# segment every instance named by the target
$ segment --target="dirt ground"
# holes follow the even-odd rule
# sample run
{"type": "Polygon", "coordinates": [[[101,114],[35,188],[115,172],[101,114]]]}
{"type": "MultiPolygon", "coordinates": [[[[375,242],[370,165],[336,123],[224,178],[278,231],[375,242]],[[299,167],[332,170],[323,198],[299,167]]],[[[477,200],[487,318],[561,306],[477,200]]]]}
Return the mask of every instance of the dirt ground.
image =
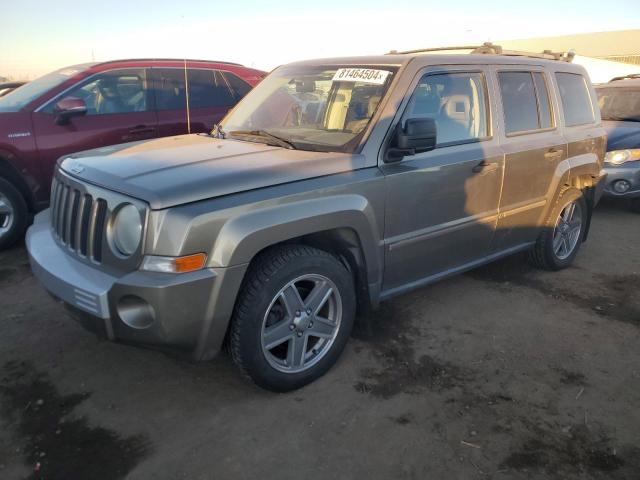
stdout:
{"type": "Polygon", "coordinates": [[[597,208],[589,241],[584,244],[574,267],[556,274],[532,270],[520,255],[394,299],[360,322],[341,360],[324,378],[297,392],[279,395],[263,391],[242,380],[226,355],[208,364],[192,365],[161,353],[100,341],[78,325],[34,282],[23,246],[0,254],[0,478],[68,480],[269,478],[288,479],[342,478],[491,479],[640,479],[640,217],[610,202],[597,208]]]}

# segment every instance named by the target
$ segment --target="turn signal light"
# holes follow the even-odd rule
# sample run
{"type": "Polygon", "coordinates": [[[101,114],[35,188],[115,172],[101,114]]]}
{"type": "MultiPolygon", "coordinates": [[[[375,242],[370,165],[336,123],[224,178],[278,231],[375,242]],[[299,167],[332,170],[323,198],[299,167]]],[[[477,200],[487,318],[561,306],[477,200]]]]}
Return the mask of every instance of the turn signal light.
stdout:
{"type": "Polygon", "coordinates": [[[167,273],[186,273],[196,271],[204,268],[206,263],[206,254],[201,253],[200,253],[178,257],[145,256],[141,268],[142,270],[167,273]]]}
{"type": "Polygon", "coordinates": [[[182,273],[189,272],[202,269],[204,267],[206,259],[206,255],[202,253],[195,254],[176,258],[175,261],[175,269],[177,273],[182,273]]]}

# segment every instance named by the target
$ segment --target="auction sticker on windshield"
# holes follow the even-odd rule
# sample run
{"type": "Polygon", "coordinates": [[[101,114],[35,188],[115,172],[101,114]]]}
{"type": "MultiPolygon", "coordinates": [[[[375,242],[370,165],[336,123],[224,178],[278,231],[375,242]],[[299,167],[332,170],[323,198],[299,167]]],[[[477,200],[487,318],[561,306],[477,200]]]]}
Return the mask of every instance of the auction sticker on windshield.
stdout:
{"type": "Polygon", "coordinates": [[[390,72],[386,70],[359,68],[339,68],[336,72],[331,81],[356,82],[383,85],[390,72]]]}

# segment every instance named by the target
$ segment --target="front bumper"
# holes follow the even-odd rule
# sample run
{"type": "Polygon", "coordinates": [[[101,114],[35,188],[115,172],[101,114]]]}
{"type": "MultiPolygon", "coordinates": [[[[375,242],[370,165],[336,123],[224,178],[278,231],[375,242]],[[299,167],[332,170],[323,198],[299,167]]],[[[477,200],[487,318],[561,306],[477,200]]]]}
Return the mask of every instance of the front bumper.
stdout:
{"type": "Polygon", "coordinates": [[[195,360],[203,360],[211,358],[220,350],[233,309],[233,303],[247,266],[202,270],[185,274],[171,274],[137,271],[115,276],[75,259],[71,253],[57,243],[50,228],[49,210],[36,215],[34,223],[27,232],[26,243],[32,269],[36,277],[51,294],[69,306],[83,325],[94,331],[103,332],[111,340],[157,347],[166,347],[188,353],[195,360]]]}
{"type": "Polygon", "coordinates": [[[638,161],[616,166],[605,164],[604,170],[607,174],[607,178],[604,190],[604,195],[608,197],[623,198],[635,198],[640,197],[640,162],[638,161]],[[628,191],[624,193],[619,193],[614,190],[612,186],[615,182],[620,180],[625,180],[630,183],[630,187],[628,191]]]}

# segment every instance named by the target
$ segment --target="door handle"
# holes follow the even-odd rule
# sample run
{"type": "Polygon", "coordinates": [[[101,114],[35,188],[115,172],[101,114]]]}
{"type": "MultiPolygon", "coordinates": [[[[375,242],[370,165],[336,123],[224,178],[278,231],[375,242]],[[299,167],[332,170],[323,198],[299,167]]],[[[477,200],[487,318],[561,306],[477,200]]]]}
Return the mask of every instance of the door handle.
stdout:
{"type": "Polygon", "coordinates": [[[563,149],[557,148],[550,148],[544,155],[545,158],[549,160],[554,160],[556,159],[564,153],[563,149]]]}
{"type": "Polygon", "coordinates": [[[475,166],[472,169],[474,173],[488,173],[497,169],[498,167],[498,163],[494,162],[487,162],[483,160],[475,166]]]}
{"type": "Polygon", "coordinates": [[[138,126],[131,128],[128,132],[129,134],[136,135],[148,133],[152,133],[156,131],[156,127],[143,125],[138,125],[138,126]]]}

